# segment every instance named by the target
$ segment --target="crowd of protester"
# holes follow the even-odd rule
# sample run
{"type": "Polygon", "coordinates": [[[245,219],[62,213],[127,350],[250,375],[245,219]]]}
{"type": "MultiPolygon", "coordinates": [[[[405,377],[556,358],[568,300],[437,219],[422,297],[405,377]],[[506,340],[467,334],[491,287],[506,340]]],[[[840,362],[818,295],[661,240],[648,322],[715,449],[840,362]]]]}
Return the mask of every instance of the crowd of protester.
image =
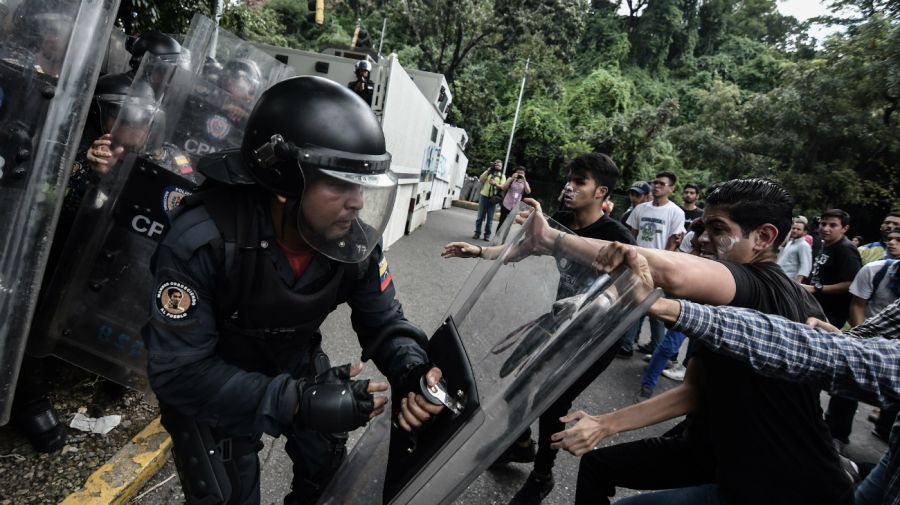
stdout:
{"type": "MultiPolygon", "coordinates": [[[[813,220],[794,214],[794,199],[779,182],[766,179],[725,180],[704,190],[694,183],[683,184],[680,207],[668,199],[679,183],[675,173],[661,171],[650,181],[636,181],[627,188],[630,204],[620,218],[629,236],[620,238],[586,232],[609,220],[608,212],[583,214],[572,195],[581,165],[615,166],[611,159],[582,156],[569,163],[569,181],[561,193],[559,211],[553,216],[586,240],[578,244],[595,267],[609,271],[623,262],[644,270],[649,283],[665,290],[663,301],[694,317],[720,317],[725,329],[696,323],[657,309],[627,331],[613,350],[618,358],[629,359],[638,351],[648,363],[633,406],[594,416],[580,410],[552,422],[561,405],[568,406],[587,385],[581,382],[541,418],[537,445],[526,432],[494,464],[535,461],[535,468],[510,504],[539,504],[553,489],[552,461],[535,456],[543,451],[545,432],[563,422],[575,424],[552,435],[551,449],[564,449],[581,458],[575,500],[577,504],[610,503],[618,487],[651,491],[615,502],[626,504],[865,504],[900,503],[899,469],[890,449],[873,471],[845,457],[859,399],[872,405],[873,436],[888,442],[897,412],[897,364],[892,345],[883,341],[897,335],[897,302],[900,285],[900,211],[885,215],[878,242],[850,241],[851,215],[840,209],[826,209],[813,220]],[[741,343],[741,353],[729,347],[725,336],[737,317],[726,311],[707,315],[704,307],[685,300],[716,306],[746,307],[748,314],[768,314],[760,320],[774,327],[791,322],[846,331],[856,355],[842,357],[848,338],[816,334],[816,339],[781,343],[782,334],[771,331],[759,340],[767,345],[753,361],[753,344],[741,343]],[[663,436],[602,447],[603,440],[617,433],[637,429],[682,416],[687,418],[663,436]],[[681,384],[654,396],[656,386],[662,374],[681,384]],[[642,327],[649,326],[650,341],[637,346],[642,327]],[[823,413],[819,394],[830,394],[827,411],[823,413]],[[791,353],[783,356],[769,349],[790,345],[791,353]],[[851,339],[873,339],[859,345],[851,339]],[[824,352],[833,361],[822,363],[824,352]]],[[[497,249],[453,242],[444,248],[444,256],[495,258],[497,249]]],[[[594,185],[597,208],[615,188],[618,170],[605,169],[603,177],[587,177],[594,185]]],[[[611,363],[609,352],[592,367],[591,381],[611,363]]],[[[751,334],[762,323],[754,320],[737,327],[751,334]]],[[[547,245],[548,250],[565,238],[562,233],[547,245]]],[[[560,271],[561,285],[571,272],[560,271]]]]}

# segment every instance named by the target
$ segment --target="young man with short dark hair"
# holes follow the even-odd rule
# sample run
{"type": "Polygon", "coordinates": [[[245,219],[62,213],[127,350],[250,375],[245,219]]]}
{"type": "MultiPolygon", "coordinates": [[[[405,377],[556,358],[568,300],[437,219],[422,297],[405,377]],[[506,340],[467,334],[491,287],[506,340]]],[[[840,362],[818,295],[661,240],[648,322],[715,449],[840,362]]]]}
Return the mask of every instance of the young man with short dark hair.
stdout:
{"type": "Polygon", "coordinates": [[[699,185],[692,183],[686,183],[682,191],[682,205],[681,207],[685,216],[685,228],[689,229],[692,222],[696,219],[702,217],[704,210],[697,206],[697,202],[699,198],[700,190],[699,185]]]}
{"type": "MultiPolygon", "coordinates": [[[[567,181],[563,194],[567,210],[555,213],[552,218],[580,236],[630,244],[634,243],[630,231],[617,221],[604,214],[602,206],[615,187],[620,172],[609,156],[599,153],[589,153],[574,158],[567,165],[568,170],[567,181]]],[[[600,359],[542,414],[539,420],[539,429],[536,455],[530,429],[497,460],[496,464],[534,461],[534,468],[525,483],[511,500],[510,505],[538,504],[549,494],[554,485],[552,470],[558,449],[552,449],[550,435],[566,427],[559,419],[566,414],[575,400],[613,360],[618,350],[618,346],[612,346],[600,359]]],[[[591,267],[573,262],[558,262],[560,277],[556,298],[562,299],[573,295],[579,291],[579,284],[592,277],[584,272],[591,267]]],[[[443,257],[475,257],[496,258],[502,249],[502,245],[483,248],[462,242],[446,244],[442,253],[443,257]]]]}
{"type": "MultiPolygon", "coordinates": [[[[740,505],[846,505],[852,495],[852,484],[842,469],[827,427],[821,419],[818,389],[756,374],[748,365],[701,348],[691,358],[683,384],[648,400],[604,415],[592,416],[580,411],[563,418],[565,422],[578,421],[572,428],[554,435],[555,445],[582,456],[575,504],[608,504],[617,486],[641,489],[668,489],[665,503],[673,505],[701,503],[740,505]],[[682,436],[654,438],[590,450],[611,435],[648,426],[689,413],[693,415],[682,436]]],[[[605,272],[621,264],[627,255],[637,253],[647,259],[654,283],[672,296],[704,303],[751,307],[800,322],[823,313],[813,297],[786,276],[775,261],[778,247],[790,226],[793,199],[779,184],[764,179],[732,180],[711,189],[703,215],[706,229],[700,240],[714,251],[718,262],[690,255],[597,242],[601,249],[583,247],[581,261],[589,261],[605,272]]],[[[552,246],[558,235],[551,230],[534,230],[533,244],[542,251],[552,246]]],[[[579,249],[579,244],[569,241],[563,245],[579,249]]]]}
{"type": "Polygon", "coordinates": [[[861,260],[858,250],[845,236],[850,224],[850,215],[841,209],[830,209],[822,214],[819,226],[822,248],[814,260],[808,283],[803,285],[808,292],[814,295],[821,305],[830,323],[839,328],[847,322],[850,302],[849,288],[852,281],[861,267],[861,260]]]}
{"type": "Polygon", "coordinates": [[[863,266],[871,262],[889,258],[887,250],[887,234],[895,228],[900,227],[900,210],[894,210],[885,217],[880,227],[881,241],[874,242],[860,246],[858,250],[860,254],[863,266]]]}

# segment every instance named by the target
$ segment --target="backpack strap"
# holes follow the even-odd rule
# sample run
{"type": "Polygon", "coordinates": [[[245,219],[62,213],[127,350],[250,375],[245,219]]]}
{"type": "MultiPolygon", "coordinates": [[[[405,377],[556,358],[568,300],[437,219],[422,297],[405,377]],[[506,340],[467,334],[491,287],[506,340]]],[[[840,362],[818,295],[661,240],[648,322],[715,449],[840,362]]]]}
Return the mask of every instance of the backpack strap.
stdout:
{"type": "Polygon", "coordinates": [[[873,280],[873,294],[877,291],[880,284],[886,276],[894,260],[890,259],[887,259],[881,269],[874,275],[873,280]]]}

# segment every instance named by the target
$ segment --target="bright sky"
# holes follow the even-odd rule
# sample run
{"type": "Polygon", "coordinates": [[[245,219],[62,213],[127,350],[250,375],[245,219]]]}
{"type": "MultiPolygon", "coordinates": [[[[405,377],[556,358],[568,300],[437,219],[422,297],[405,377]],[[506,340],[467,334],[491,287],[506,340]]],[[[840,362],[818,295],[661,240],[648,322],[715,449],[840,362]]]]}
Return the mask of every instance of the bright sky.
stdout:
{"type": "MultiPolygon", "coordinates": [[[[783,14],[792,16],[801,21],[814,17],[830,14],[827,6],[829,2],[814,0],[780,0],[778,3],[778,9],[783,14]]],[[[821,39],[830,34],[840,30],[841,28],[836,26],[828,27],[821,25],[813,25],[810,29],[810,34],[817,39],[821,39]]]]}
{"type": "Polygon", "coordinates": [[[779,11],[783,14],[793,16],[801,21],[813,17],[827,14],[828,11],[826,2],[811,0],[780,0],[778,4],[779,11]]]}
{"type": "MultiPolygon", "coordinates": [[[[801,21],[814,17],[829,14],[827,6],[829,2],[817,0],[778,0],[778,8],[781,13],[792,16],[801,21]]],[[[810,30],[810,34],[821,41],[825,36],[840,30],[840,27],[827,27],[820,25],[813,25],[810,30]]],[[[627,14],[627,8],[624,1],[620,3],[619,14],[627,14]]]]}

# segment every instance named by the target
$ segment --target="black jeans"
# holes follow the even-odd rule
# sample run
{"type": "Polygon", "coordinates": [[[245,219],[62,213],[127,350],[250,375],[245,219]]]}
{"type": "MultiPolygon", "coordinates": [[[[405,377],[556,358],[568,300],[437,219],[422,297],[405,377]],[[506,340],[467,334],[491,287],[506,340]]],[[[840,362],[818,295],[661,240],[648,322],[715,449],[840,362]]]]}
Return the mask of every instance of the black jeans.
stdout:
{"type": "Polygon", "coordinates": [[[606,447],[592,451],[582,456],[579,468],[575,501],[575,505],[609,505],[616,487],[644,490],[654,490],[671,489],[715,483],[715,470],[711,451],[702,449],[699,445],[681,437],[656,437],[606,447]]]}
{"type": "Polygon", "coordinates": [[[844,443],[849,443],[849,437],[852,431],[853,420],[858,407],[858,401],[839,396],[831,396],[825,416],[826,423],[828,426],[832,437],[839,440],[844,443]]]}

